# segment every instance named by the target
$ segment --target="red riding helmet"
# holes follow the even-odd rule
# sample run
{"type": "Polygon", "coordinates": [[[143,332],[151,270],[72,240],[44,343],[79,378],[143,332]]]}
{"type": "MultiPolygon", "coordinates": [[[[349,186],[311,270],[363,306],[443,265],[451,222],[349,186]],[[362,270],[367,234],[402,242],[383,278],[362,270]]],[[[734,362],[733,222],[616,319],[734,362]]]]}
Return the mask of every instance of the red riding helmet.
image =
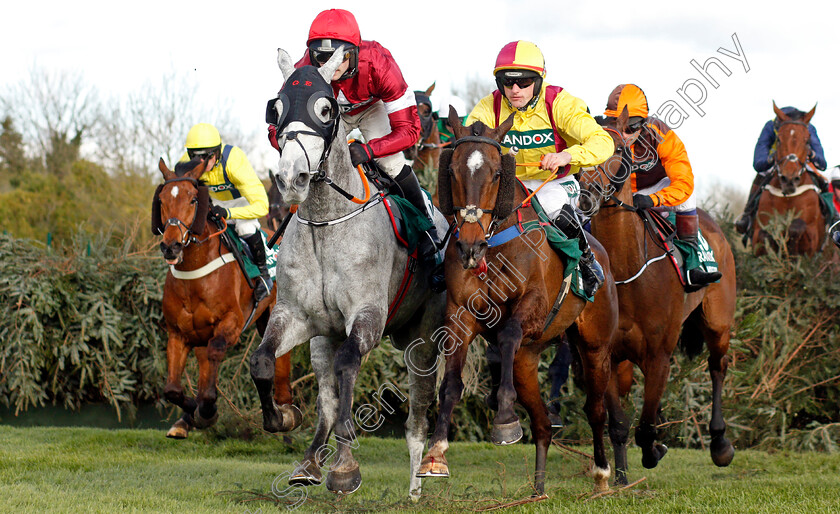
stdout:
{"type": "Polygon", "coordinates": [[[349,59],[350,63],[348,69],[338,80],[342,80],[354,76],[358,71],[358,53],[361,42],[360,30],[353,14],[343,9],[331,9],[320,12],[313,21],[309,31],[307,42],[310,61],[314,66],[320,66],[328,60],[339,46],[344,45],[345,59],[349,59]]]}

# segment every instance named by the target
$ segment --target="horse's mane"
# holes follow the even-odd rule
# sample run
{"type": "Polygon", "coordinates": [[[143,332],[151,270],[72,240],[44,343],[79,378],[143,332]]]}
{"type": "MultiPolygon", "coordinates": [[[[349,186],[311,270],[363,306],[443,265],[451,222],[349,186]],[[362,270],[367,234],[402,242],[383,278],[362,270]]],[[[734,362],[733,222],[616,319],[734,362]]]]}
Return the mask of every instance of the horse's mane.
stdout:
{"type": "Polygon", "coordinates": [[[196,157],[191,160],[187,162],[178,162],[175,167],[174,172],[177,177],[181,177],[187,173],[195,168],[200,163],[200,159],[196,157]]]}

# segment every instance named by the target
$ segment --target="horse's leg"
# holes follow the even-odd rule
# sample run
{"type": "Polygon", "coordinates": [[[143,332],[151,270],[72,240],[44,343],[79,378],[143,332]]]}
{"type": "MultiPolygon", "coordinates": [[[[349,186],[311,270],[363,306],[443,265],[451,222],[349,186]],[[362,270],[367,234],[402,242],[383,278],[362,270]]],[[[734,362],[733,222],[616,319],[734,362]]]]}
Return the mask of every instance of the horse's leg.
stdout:
{"type": "MultiPolygon", "coordinates": [[[[461,334],[461,327],[453,328],[448,321],[446,327],[450,336],[444,349],[446,360],[445,370],[439,393],[439,411],[434,432],[429,444],[429,449],[422,460],[417,477],[449,477],[449,470],[445,455],[448,448],[448,432],[450,427],[453,410],[461,398],[464,386],[462,379],[462,373],[467,354],[469,344],[473,336],[464,341],[454,339],[451,334],[461,334]]],[[[459,320],[461,325],[467,327],[465,334],[476,334],[475,319],[465,315],[459,320]]],[[[451,314],[448,308],[446,320],[451,320],[455,314],[451,314]]]]}
{"type": "Polygon", "coordinates": [[[593,449],[594,463],[590,472],[595,482],[595,493],[609,490],[610,468],[605,449],[604,434],[607,417],[604,400],[610,377],[610,347],[612,334],[608,329],[610,323],[603,323],[596,313],[594,317],[581,314],[576,325],[572,325],[567,332],[570,342],[576,346],[582,368],[586,394],[586,401],[584,407],[593,435],[593,449]]]}
{"type": "Polygon", "coordinates": [[[164,388],[164,396],[166,400],[182,409],[183,415],[172,426],[167,433],[167,437],[178,439],[183,439],[187,437],[189,431],[193,424],[193,414],[196,408],[196,403],[194,399],[185,395],[181,382],[181,377],[184,371],[190,349],[182,338],[171,333],[168,338],[167,351],[168,375],[167,383],[164,388]]]}
{"type": "Polygon", "coordinates": [[[352,410],[354,386],[358,376],[362,356],[368,353],[378,344],[384,329],[385,313],[374,307],[361,308],[352,319],[352,323],[348,329],[349,335],[339,348],[335,355],[334,370],[338,383],[339,407],[335,430],[335,438],[338,445],[338,452],[328,474],[326,482],[327,489],[334,492],[346,494],[354,492],[361,484],[361,475],[358,462],[354,459],[351,449],[358,445],[353,425],[354,421],[352,410]]]}
{"type": "Polygon", "coordinates": [[[551,428],[547,408],[540,393],[538,370],[542,345],[536,346],[529,345],[521,348],[515,355],[512,373],[515,386],[519,401],[527,410],[531,423],[531,429],[536,450],[534,484],[535,496],[543,496],[545,488],[545,478],[547,454],[551,439],[551,428]]]}
{"type": "Polygon", "coordinates": [[[513,380],[513,371],[515,355],[519,349],[522,338],[522,330],[521,321],[515,315],[504,322],[497,336],[498,345],[501,357],[501,378],[497,394],[498,410],[494,420],[490,438],[494,444],[501,445],[513,444],[522,438],[522,429],[517,415],[514,410],[514,406],[517,396],[513,380]]]}
{"type": "Polygon", "coordinates": [[[405,424],[405,435],[410,457],[410,475],[409,498],[416,501],[420,498],[422,481],[417,475],[426,442],[428,431],[427,411],[434,400],[435,392],[438,351],[436,345],[429,340],[417,345],[410,338],[418,334],[427,335],[437,328],[430,325],[443,316],[430,316],[428,311],[434,308],[430,302],[424,310],[421,320],[421,330],[417,330],[412,327],[405,327],[397,334],[390,335],[394,346],[407,350],[406,360],[409,376],[409,412],[405,424]],[[428,330],[422,330],[424,324],[428,326],[428,330]]]}
{"type": "Polygon", "coordinates": [[[314,337],[310,342],[310,358],[317,382],[318,390],[317,400],[318,422],[312,442],[305,452],[302,463],[297,466],[289,480],[290,485],[319,485],[323,480],[320,468],[324,465],[330,456],[336,453],[337,449],[327,442],[335,424],[338,414],[338,388],[334,368],[335,341],[325,337],[314,337]]]}
{"type": "Polygon", "coordinates": [[[286,355],[297,345],[310,340],[313,335],[310,328],[301,317],[295,315],[278,303],[273,310],[268,322],[265,333],[261,342],[250,358],[250,370],[252,378],[257,389],[263,414],[263,426],[265,430],[273,433],[291,430],[296,424],[296,408],[290,417],[288,412],[281,411],[275,403],[274,389],[277,372],[276,367],[277,357],[286,355]]]}
{"type": "Polygon", "coordinates": [[[643,450],[642,463],[644,467],[650,469],[655,467],[667,451],[667,447],[660,443],[655,443],[656,433],[655,425],[660,402],[666,386],[670,370],[670,355],[665,352],[650,356],[646,361],[643,370],[645,378],[644,393],[644,402],[639,424],[635,432],[636,444],[643,450]]]}
{"type": "MultiPolygon", "coordinates": [[[[290,379],[291,373],[291,351],[277,358],[275,362],[274,389],[274,402],[286,422],[284,425],[284,431],[292,430],[298,426],[302,420],[302,413],[292,402],[291,383],[290,379]]],[[[270,313],[270,309],[265,309],[262,314],[258,317],[255,323],[258,332],[261,336],[265,333],[270,313]]]]}
{"type": "Polygon", "coordinates": [[[207,428],[215,423],[218,418],[218,412],[216,407],[218,370],[225,356],[226,350],[238,340],[241,333],[242,325],[241,319],[232,314],[228,314],[215,327],[214,334],[208,342],[206,347],[196,348],[196,354],[199,364],[199,375],[197,397],[198,407],[195,412],[193,425],[197,428],[207,428]]]}
{"type": "Polygon", "coordinates": [[[628,469],[626,444],[629,436],[629,421],[622,406],[620,393],[621,387],[620,383],[621,377],[618,371],[621,367],[621,363],[612,362],[613,372],[610,377],[608,386],[605,392],[605,400],[609,415],[609,436],[613,446],[615,462],[615,485],[628,485],[626,473],[628,469]]]}

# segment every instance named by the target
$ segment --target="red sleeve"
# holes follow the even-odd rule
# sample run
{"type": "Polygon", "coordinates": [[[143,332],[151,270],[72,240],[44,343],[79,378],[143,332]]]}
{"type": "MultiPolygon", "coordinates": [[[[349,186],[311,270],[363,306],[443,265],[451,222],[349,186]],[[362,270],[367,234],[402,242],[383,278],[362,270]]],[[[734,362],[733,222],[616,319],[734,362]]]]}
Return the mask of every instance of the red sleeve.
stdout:
{"type": "Polygon", "coordinates": [[[415,104],[413,106],[388,114],[391,127],[391,132],[387,135],[380,138],[372,139],[369,144],[375,156],[380,157],[397,153],[410,147],[418,141],[421,133],[420,121],[417,112],[417,108],[415,104]]]}

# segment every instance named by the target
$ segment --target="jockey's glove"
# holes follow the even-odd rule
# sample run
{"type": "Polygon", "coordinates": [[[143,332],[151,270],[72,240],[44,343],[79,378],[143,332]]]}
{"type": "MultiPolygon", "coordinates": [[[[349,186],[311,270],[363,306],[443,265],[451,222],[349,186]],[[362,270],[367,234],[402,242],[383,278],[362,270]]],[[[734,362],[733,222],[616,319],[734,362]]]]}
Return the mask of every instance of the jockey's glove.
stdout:
{"type": "Polygon", "coordinates": [[[373,152],[369,145],[354,141],[349,146],[350,155],[353,166],[357,166],[370,161],[374,158],[373,152]]]}
{"type": "Polygon", "coordinates": [[[210,210],[211,218],[218,220],[222,219],[226,219],[230,217],[230,213],[228,209],[223,207],[219,205],[212,205],[210,210]]]}
{"type": "Polygon", "coordinates": [[[633,194],[633,204],[636,209],[649,209],[654,207],[654,203],[650,196],[641,194],[633,194]]]}

